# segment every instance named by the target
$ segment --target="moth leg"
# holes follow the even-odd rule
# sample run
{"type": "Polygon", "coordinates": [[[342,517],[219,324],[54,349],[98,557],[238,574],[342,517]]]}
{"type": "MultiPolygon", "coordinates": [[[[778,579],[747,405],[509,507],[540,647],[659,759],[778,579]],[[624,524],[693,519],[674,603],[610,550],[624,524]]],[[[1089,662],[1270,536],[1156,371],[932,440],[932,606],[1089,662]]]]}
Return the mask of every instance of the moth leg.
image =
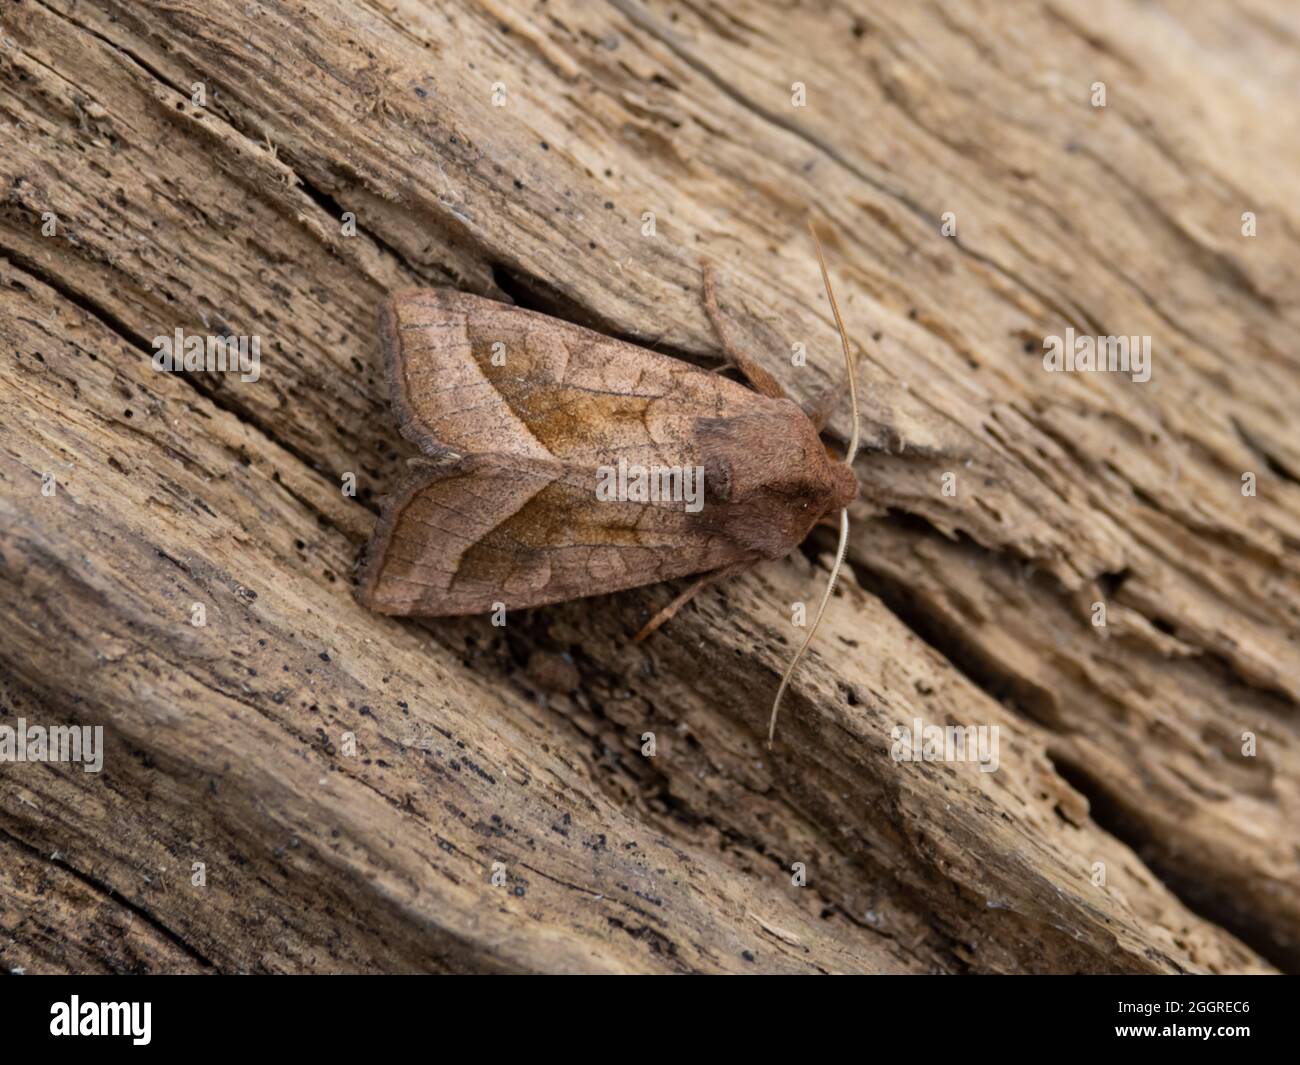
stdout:
{"type": "Polygon", "coordinates": [[[725,329],[724,320],[717,303],[716,292],[716,278],[713,264],[706,259],[701,259],[703,300],[707,316],[730,363],[738,368],[756,391],[771,398],[789,398],[780,384],[772,375],[733,344],[725,329]]]}
{"type": "Polygon", "coordinates": [[[743,559],[737,562],[705,574],[696,579],[688,588],[650,618],[633,639],[634,644],[642,642],[676,614],[701,591],[713,583],[751,567],[754,563],[752,559],[743,559]]]}

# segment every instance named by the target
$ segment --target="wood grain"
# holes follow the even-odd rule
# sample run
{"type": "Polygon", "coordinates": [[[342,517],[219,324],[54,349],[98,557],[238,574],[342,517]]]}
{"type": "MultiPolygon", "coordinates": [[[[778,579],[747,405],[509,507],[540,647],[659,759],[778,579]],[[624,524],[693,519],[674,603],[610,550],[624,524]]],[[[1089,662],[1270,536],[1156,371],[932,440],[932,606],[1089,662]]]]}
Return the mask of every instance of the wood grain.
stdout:
{"type": "Polygon", "coordinates": [[[1300,382],[1296,188],[1300,22],[1283,0],[765,5],[364,2],[20,0],[0,7],[0,717],[104,726],[108,748],[102,775],[68,765],[0,764],[0,963],[44,971],[1300,972],[1300,571],[1300,382]],[[394,621],[353,602],[353,565],[408,457],[386,398],[374,310],[389,292],[433,283],[510,301],[709,367],[719,355],[700,300],[699,257],[718,262],[721,307],[738,341],[803,402],[839,380],[841,361],[804,222],[811,206],[824,220],[830,266],[860,360],[864,413],[851,569],[784,709],[777,752],[762,749],[769,700],[799,631],[789,604],[814,600],[826,563],[816,548],[709,590],[644,646],[628,640],[676,584],[489,620],[394,621]],[[177,329],[263,337],[261,379],[154,373],[149,340],[177,329]],[[1153,337],[1152,381],[1042,371],[1042,338],[1065,331],[1153,337]],[[1001,728],[1000,769],[890,759],[890,729],[916,720],[1001,728]]]}

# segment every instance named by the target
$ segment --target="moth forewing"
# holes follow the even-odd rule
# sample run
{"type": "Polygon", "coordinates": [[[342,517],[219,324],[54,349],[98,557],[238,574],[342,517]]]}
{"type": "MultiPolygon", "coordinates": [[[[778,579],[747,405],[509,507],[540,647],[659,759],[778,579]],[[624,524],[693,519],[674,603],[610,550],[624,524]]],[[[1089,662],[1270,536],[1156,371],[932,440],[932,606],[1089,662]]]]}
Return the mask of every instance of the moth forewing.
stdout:
{"type": "MultiPolygon", "coordinates": [[[[367,555],[360,592],[363,602],[386,613],[425,616],[477,613],[488,600],[516,607],[538,606],[706,572],[789,551],[819,516],[784,507],[773,488],[809,471],[769,445],[800,432],[813,443],[817,436],[796,404],[759,395],[743,385],[657,353],[539,314],[451,290],[415,290],[394,296],[380,313],[390,386],[403,433],[430,456],[462,455],[460,462],[432,471],[418,468],[386,503],[367,555]],[[599,498],[605,469],[703,469],[702,505],[682,499],[599,498]],[[504,347],[504,366],[492,355],[504,347]]],[[[823,455],[817,476],[828,500],[836,489],[823,455]]]]}

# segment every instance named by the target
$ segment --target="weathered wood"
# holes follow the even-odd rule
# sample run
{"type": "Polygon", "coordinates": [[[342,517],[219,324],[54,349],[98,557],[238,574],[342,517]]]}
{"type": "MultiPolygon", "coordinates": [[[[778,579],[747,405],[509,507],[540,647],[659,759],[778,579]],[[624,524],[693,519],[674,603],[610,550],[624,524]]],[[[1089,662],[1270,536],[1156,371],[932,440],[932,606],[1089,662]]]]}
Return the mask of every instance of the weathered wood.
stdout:
{"type": "Polygon", "coordinates": [[[109,741],[102,775],[68,765],[0,764],[0,963],[34,971],[1259,971],[1300,968],[1300,625],[1300,457],[1295,186],[1300,152],[1290,101],[1300,64],[1300,23],[1282,2],[1186,6],[1175,14],[1128,0],[1082,4],[676,5],[144,2],[21,0],[0,7],[0,718],[103,725],[109,741]],[[763,749],[769,698],[795,642],[788,604],[814,599],[825,569],[800,555],[708,591],[643,647],[627,641],[672,586],[488,620],[401,623],[364,612],[350,596],[354,559],[405,459],[383,392],[373,308],[388,290],[441,283],[524,304],[704,363],[718,350],[699,301],[699,256],[720,263],[722,307],[749,350],[802,399],[839,380],[837,342],[803,224],[810,203],[829,221],[831,270],[860,354],[864,415],[851,570],[785,708],[776,752],[763,749]],[[153,372],[150,339],[177,329],[262,336],[261,379],[153,372]],[[1153,336],[1152,380],[1042,371],[1042,340],[1065,330],[1153,336]],[[915,720],[1000,727],[1000,767],[892,761],[890,729],[915,720]],[[1259,236],[1242,237],[1241,212],[1258,215],[1259,236]]]}

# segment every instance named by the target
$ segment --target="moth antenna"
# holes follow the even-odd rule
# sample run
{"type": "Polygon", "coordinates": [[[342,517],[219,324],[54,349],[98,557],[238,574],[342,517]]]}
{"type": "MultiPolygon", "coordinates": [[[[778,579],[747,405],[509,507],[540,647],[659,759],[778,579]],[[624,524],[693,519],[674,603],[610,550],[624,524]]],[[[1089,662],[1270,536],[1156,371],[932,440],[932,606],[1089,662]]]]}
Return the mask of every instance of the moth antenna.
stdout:
{"type": "MultiPolygon", "coordinates": [[[[837,552],[822,599],[812,625],[786,670],[773,703],[769,724],[768,749],[774,745],[775,728],[781,702],[800,660],[817,632],[837,581],[847,550],[849,527],[848,509],[840,510],[840,532],[837,552]]],[[[851,348],[830,280],[820,242],[810,219],[809,227],[814,243],[824,285],[832,310],[841,341],[847,369],[853,422],[850,441],[844,461],[851,466],[859,445],[859,421],[856,382],[851,348]]]]}
{"type": "Polygon", "coordinates": [[[849,528],[848,512],[846,507],[840,511],[840,535],[836,558],[822,599],[813,623],[799,648],[786,670],[773,703],[769,724],[768,749],[773,748],[775,728],[781,701],[799,662],[813,638],[820,624],[830,599],[846,554],[849,528]]]}
{"type": "Polygon", "coordinates": [[[809,228],[813,241],[824,285],[831,307],[841,341],[847,371],[852,415],[852,425],[850,441],[844,462],[850,466],[854,460],[859,444],[859,418],[855,366],[848,337],[829,276],[820,242],[813,224],[810,219],[809,228]]]}

